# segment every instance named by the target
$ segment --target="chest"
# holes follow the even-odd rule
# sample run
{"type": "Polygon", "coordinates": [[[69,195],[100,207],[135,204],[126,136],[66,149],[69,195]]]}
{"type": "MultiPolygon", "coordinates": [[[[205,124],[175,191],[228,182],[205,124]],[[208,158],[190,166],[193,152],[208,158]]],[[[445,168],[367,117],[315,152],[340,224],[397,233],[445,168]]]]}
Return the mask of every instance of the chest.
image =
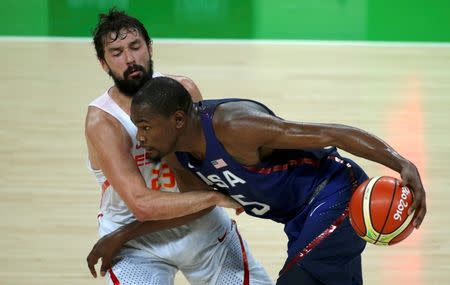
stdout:
{"type": "Polygon", "coordinates": [[[223,148],[230,157],[239,164],[243,166],[251,166],[258,165],[262,161],[273,153],[273,149],[268,148],[264,147],[259,147],[246,146],[237,142],[232,143],[227,143],[223,144],[223,148]]]}
{"type": "Polygon", "coordinates": [[[228,164],[222,159],[217,159],[212,161],[211,160],[211,165],[205,166],[201,168],[191,169],[199,178],[212,187],[224,189],[228,192],[232,192],[236,191],[243,186],[247,184],[247,179],[244,173],[239,171],[234,171],[228,168],[228,164]]]}

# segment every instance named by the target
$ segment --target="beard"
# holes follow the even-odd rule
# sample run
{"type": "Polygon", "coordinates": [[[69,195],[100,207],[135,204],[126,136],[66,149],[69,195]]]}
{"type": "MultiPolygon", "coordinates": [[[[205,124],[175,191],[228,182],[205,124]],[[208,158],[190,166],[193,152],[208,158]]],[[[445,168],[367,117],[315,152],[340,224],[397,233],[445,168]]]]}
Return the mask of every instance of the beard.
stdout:
{"type": "Polygon", "coordinates": [[[110,70],[109,74],[112,78],[116,86],[120,92],[129,97],[133,97],[136,92],[148,81],[153,77],[153,61],[150,59],[147,71],[143,66],[139,65],[131,65],[127,68],[123,74],[123,79],[121,79],[110,70]],[[134,77],[130,77],[130,74],[139,70],[142,74],[139,76],[134,77]]]}

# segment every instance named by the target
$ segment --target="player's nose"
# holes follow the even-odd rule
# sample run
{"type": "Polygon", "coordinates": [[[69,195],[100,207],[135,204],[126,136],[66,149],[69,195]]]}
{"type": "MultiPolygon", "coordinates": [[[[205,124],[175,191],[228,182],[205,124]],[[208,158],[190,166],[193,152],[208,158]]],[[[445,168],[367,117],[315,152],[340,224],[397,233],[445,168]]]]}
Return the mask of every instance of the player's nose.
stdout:
{"type": "Polygon", "coordinates": [[[136,133],[136,138],[140,145],[142,145],[145,141],[145,137],[138,129],[137,135],[136,133]]]}
{"type": "Polygon", "coordinates": [[[127,48],[126,50],[125,48],[124,53],[126,60],[127,64],[131,64],[135,63],[135,58],[131,51],[130,52],[127,48]]]}

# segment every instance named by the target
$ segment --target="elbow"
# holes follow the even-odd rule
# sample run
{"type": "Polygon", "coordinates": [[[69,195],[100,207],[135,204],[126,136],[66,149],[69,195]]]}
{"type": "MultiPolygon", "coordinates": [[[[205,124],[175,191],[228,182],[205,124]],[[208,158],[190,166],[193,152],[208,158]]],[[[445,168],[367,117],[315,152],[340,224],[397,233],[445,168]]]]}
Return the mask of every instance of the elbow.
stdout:
{"type": "Polygon", "coordinates": [[[147,221],[164,219],[164,216],[160,209],[154,205],[149,205],[147,200],[147,203],[141,202],[139,202],[135,203],[135,205],[131,210],[134,216],[139,222],[143,222],[147,221]]]}
{"type": "Polygon", "coordinates": [[[131,210],[133,214],[137,221],[142,222],[144,222],[152,220],[156,220],[158,218],[154,215],[154,211],[153,211],[148,207],[141,207],[137,206],[133,209],[131,210]]]}
{"type": "Polygon", "coordinates": [[[145,207],[145,204],[138,200],[133,201],[133,203],[127,203],[128,205],[129,210],[130,210],[137,221],[142,222],[148,221],[151,217],[150,212],[151,212],[149,206],[145,207]]]}
{"type": "Polygon", "coordinates": [[[141,210],[136,210],[136,209],[132,211],[134,216],[135,217],[137,221],[141,222],[145,222],[151,219],[151,216],[149,215],[145,212],[141,210]]]}

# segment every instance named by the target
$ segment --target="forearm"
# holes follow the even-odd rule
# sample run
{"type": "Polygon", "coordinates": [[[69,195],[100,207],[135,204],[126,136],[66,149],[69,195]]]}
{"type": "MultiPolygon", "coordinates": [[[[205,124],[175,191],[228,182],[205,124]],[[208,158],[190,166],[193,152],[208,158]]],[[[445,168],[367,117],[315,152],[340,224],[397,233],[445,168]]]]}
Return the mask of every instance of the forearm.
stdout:
{"type": "Polygon", "coordinates": [[[162,220],[172,219],[193,214],[219,204],[222,198],[220,193],[213,191],[192,191],[190,192],[181,193],[161,192],[153,192],[140,195],[136,198],[135,206],[133,212],[135,216],[139,221],[162,220]]]}
{"type": "Polygon", "coordinates": [[[335,132],[333,136],[335,137],[337,147],[355,155],[381,164],[392,169],[400,174],[404,167],[411,166],[411,162],[406,159],[402,156],[393,148],[381,139],[362,130],[345,126],[341,126],[340,128],[344,132],[335,132]]]}
{"type": "Polygon", "coordinates": [[[379,163],[400,173],[405,166],[409,166],[412,164],[403,157],[383,140],[363,130],[350,126],[338,124],[323,124],[283,122],[277,133],[279,133],[273,145],[268,145],[274,148],[298,148],[302,149],[315,148],[320,148],[329,146],[333,146],[360,157],[379,163]]]}
{"type": "Polygon", "coordinates": [[[119,239],[122,244],[128,241],[143,235],[176,227],[186,224],[210,212],[214,207],[210,207],[199,212],[177,218],[167,220],[151,221],[142,222],[138,221],[133,222],[124,226],[109,234],[110,237],[115,237],[119,239]]]}

